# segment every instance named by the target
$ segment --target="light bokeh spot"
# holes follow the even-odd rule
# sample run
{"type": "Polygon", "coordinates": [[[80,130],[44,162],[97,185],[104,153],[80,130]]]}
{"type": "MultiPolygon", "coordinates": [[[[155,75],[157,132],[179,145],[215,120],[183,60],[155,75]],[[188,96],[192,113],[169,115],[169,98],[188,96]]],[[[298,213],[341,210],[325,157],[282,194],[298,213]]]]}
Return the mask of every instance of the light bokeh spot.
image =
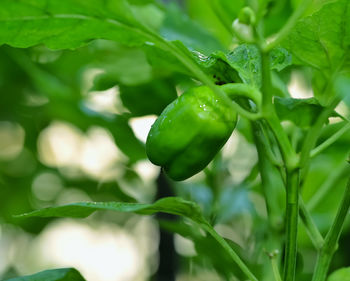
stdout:
{"type": "Polygon", "coordinates": [[[152,125],[155,121],[157,118],[157,116],[155,115],[149,115],[147,116],[131,118],[129,122],[129,123],[134,132],[134,133],[138,139],[145,143],[146,142],[148,133],[152,125]]]}
{"type": "Polygon", "coordinates": [[[25,137],[25,133],[23,129],[19,124],[5,121],[1,121],[0,124],[0,160],[10,160],[18,156],[21,151],[23,147],[25,137]]]}

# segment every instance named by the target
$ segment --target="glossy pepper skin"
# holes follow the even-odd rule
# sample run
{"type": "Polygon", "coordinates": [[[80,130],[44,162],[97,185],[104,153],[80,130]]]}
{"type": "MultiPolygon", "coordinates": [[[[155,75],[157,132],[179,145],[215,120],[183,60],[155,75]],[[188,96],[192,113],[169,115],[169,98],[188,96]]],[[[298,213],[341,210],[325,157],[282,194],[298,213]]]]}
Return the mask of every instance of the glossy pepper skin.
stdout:
{"type": "Polygon", "coordinates": [[[219,98],[208,86],[199,86],[201,87],[192,88],[183,94],[167,106],[152,126],[146,142],[146,153],[151,162],[164,168],[166,172],[172,179],[180,181],[189,178],[204,169],[224,145],[232,133],[235,127],[237,119],[237,115],[228,104],[219,98]]]}

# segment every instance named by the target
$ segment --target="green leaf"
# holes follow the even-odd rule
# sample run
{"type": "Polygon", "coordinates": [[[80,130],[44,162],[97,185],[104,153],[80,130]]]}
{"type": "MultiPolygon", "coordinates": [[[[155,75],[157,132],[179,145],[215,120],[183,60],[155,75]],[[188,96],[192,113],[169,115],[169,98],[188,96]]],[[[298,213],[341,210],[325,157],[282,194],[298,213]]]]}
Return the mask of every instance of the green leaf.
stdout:
{"type": "Polygon", "coordinates": [[[229,245],[215,230],[205,219],[202,214],[199,205],[193,202],[184,200],[184,199],[177,197],[168,197],[161,199],[152,204],[131,203],[115,202],[81,202],[54,207],[46,208],[23,214],[14,217],[20,219],[34,217],[62,217],[83,218],[87,217],[96,211],[103,210],[122,212],[131,212],[139,214],[150,215],[159,212],[182,216],[190,219],[201,226],[205,230],[218,242],[244,272],[248,270],[234,250],[229,245]]]}
{"type": "Polygon", "coordinates": [[[216,84],[220,84],[237,82],[241,82],[241,78],[239,77],[238,73],[235,69],[231,67],[227,60],[225,53],[220,51],[216,51],[209,56],[206,56],[198,52],[192,53],[196,61],[209,76],[213,77],[216,84]]]}
{"type": "Polygon", "coordinates": [[[245,0],[237,0],[233,1],[229,0],[188,0],[184,2],[187,10],[190,17],[198,22],[223,43],[227,48],[232,42],[233,32],[231,27],[232,21],[237,17],[239,10],[243,7],[245,0]]]}
{"type": "Polygon", "coordinates": [[[337,77],[335,83],[335,88],[337,95],[343,99],[343,100],[348,106],[350,109],[350,91],[349,93],[350,85],[350,76],[348,77],[344,75],[341,75],[337,77]]]}
{"type": "Polygon", "coordinates": [[[198,223],[203,223],[204,219],[201,214],[201,210],[197,204],[193,202],[184,200],[177,197],[168,197],[159,200],[152,204],[131,203],[117,202],[81,202],[64,205],[56,207],[45,208],[28,213],[16,216],[17,218],[40,217],[62,217],[83,218],[87,217],[96,211],[103,210],[108,210],[120,212],[131,212],[148,215],[160,212],[187,217],[198,223]]]}
{"type": "Polygon", "coordinates": [[[134,86],[127,86],[121,85],[119,86],[120,92],[120,97],[123,103],[123,105],[129,109],[133,116],[140,116],[154,114],[159,115],[167,105],[177,98],[177,94],[174,83],[168,79],[154,79],[150,83],[134,86]]]}
{"type": "MultiPolygon", "coordinates": [[[[197,62],[204,70],[204,71],[210,75],[215,75],[215,79],[218,84],[244,81],[243,82],[259,88],[261,84],[261,57],[257,46],[252,44],[242,44],[235,48],[232,52],[226,53],[219,51],[214,52],[209,57],[197,52],[193,54],[197,62]]],[[[289,52],[283,48],[274,48],[270,54],[270,68],[275,70],[280,71],[291,64],[291,56],[289,52]]]]}
{"type": "Polygon", "coordinates": [[[144,5],[151,4],[155,2],[155,0],[128,0],[129,3],[133,5],[144,5]]]}
{"type": "MultiPolygon", "coordinates": [[[[128,156],[131,163],[135,162],[146,157],[144,146],[136,137],[133,132],[128,123],[128,116],[120,115],[108,115],[95,111],[90,108],[83,102],[78,102],[74,96],[75,92],[71,89],[75,89],[68,84],[62,83],[61,79],[47,71],[41,65],[33,63],[21,50],[15,50],[8,48],[6,55],[16,60],[16,62],[31,78],[36,90],[49,98],[50,102],[45,105],[41,112],[45,112],[46,117],[41,114],[36,115],[30,114],[32,119],[39,123],[47,122],[46,118],[67,121],[84,131],[88,130],[92,124],[100,126],[109,130],[113,136],[116,143],[123,153],[128,156]]],[[[122,49],[115,54],[126,54],[125,60],[121,59],[117,60],[116,65],[123,68],[127,67],[127,62],[134,67],[117,76],[121,81],[132,83],[132,76],[136,77],[138,82],[150,79],[150,68],[142,51],[135,49],[126,50],[122,49]],[[142,75],[137,76],[137,64],[141,67],[138,69],[147,72],[142,75]],[[130,54],[136,60],[128,59],[130,54]]],[[[112,68],[112,66],[104,66],[107,68],[112,68]]]]}
{"type": "MultiPolygon", "coordinates": [[[[315,98],[300,99],[290,98],[286,98],[274,97],[274,103],[277,113],[278,117],[282,120],[287,120],[291,121],[296,125],[302,128],[306,128],[312,126],[318,117],[323,108],[318,102],[315,98]]],[[[335,113],[331,116],[337,116],[335,113]]]]}
{"type": "Polygon", "coordinates": [[[145,53],[140,48],[128,48],[119,46],[105,55],[105,57],[100,59],[100,61],[96,66],[105,71],[94,78],[94,85],[92,90],[105,90],[120,83],[126,85],[136,85],[146,83],[152,79],[152,69],[147,60],[145,53]]]}
{"type": "Polygon", "coordinates": [[[271,69],[276,69],[274,70],[280,71],[292,64],[292,57],[290,53],[285,49],[280,47],[276,47],[278,48],[273,49],[270,54],[270,65],[271,69]]]}
{"type": "Polygon", "coordinates": [[[150,64],[154,70],[161,71],[162,73],[169,74],[175,72],[183,74],[190,76],[192,75],[192,73],[188,71],[188,70],[176,57],[161,49],[156,46],[152,45],[146,45],[142,47],[144,51],[150,64]]]}
{"type": "Polygon", "coordinates": [[[327,280],[328,281],[350,281],[350,267],[346,267],[348,268],[342,268],[335,271],[331,274],[327,280]]]}
{"type": "MultiPolygon", "coordinates": [[[[232,67],[237,70],[242,80],[246,83],[254,86],[260,89],[261,83],[261,59],[260,52],[257,46],[252,44],[241,44],[230,53],[226,55],[227,61],[230,65],[232,67]]],[[[291,64],[291,56],[288,51],[282,48],[276,48],[271,51],[270,56],[270,68],[275,70],[280,71],[291,64]]]]}
{"type": "Polygon", "coordinates": [[[321,9],[310,16],[301,19],[283,43],[283,46],[292,53],[294,62],[300,64],[308,65],[320,70],[336,70],[343,65],[345,57],[348,53],[350,49],[350,2],[347,0],[340,0],[324,5],[321,9]]]}
{"type": "Polygon", "coordinates": [[[124,153],[128,156],[131,163],[135,162],[146,157],[145,149],[143,143],[137,139],[133,131],[129,125],[128,120],[125,116],[115,116],[114,122],[108,125],[108,128],[113,136],[118,147],[124,153]]]}
{"type": "Polygon", "coordinates": [[[287,120],[291,121],[298,126],[303,128],[311,126],[316,120],[318,116],[322,110],[322,106],[320,106],[315,98],[303,99],[286,98],[274,97],[274,103],[276,110],[278,116],[280,120],[287,120]]]}
{"type": "Polygon", "coordinates": [[[231,53],[227,54],[227,60],[231,67],[237,70],[243,82],[254,86],[260,89],[261,81],[261,62],[260,53],[257,46],[249,44],[243,44],[235,48],[231,53]]]}
{"type": "Polygon", "coordinates": [[[147,35],[141,31],[140,25],[134,17],[130,8],[125,0],[120,0],[116,1],[110,0],[105,1],[101,0],[63,0],[59,1],[51,0],[24,0],[20,1],[4,0],[1,2],[0,19],[0,45],[5,44],[23,48],[40,44],[44,44],[52,49],[77,48],[95,39],[106,39],[116,41],[128,45],[142,45],[147,39],[147,35]]]}
{"type": "Polygon", "coordinates": [[[180,40],[184,45],[190,49],[199,51],[207,55],[217,50],[222,50],[223,48],[219,41],[197,23],[193,21],[175,5],[169,5],[165,17],[161,31],[162,36],[170,41],[180,40]]]}
{"type": "Polygon", "coordinates": [[[165,16],[163,11],[155,5],[149,4],[148,5],[138,6],[134,6],[132,9],[135,16],[142,24],[148,27],[153,30],[158,31],[161,27],[165,16]]]}
{"type": "Polygon", "coordinates": [[[32,275],[29,275],[20,277],[12,278],[4,281],[85,281],[85,280],[82,276],[76,269],[72,268],[62,268],[60,269],[56,269],[43,271],[32,275]]]}

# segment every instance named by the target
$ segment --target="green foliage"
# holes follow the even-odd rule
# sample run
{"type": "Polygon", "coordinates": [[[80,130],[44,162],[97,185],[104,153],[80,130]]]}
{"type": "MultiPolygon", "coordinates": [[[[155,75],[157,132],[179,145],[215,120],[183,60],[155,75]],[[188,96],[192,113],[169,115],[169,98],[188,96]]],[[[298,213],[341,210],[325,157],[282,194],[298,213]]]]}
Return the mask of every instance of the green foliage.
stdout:
{"type": "Polygon", "coordinates": [[[341,0],[324,5],[320,10],[309,16],[299,21],[284,42],[285,47],[293,54],[294,62],[299,64],[308,65],[316,69],[327,72],[332,71],[340,71],[344,64],[350,44],[349,15],[349,2],[345,0],[341,0]]]}
{"type": "Polygon", "coordinates": [[[60,269],[56,269],[43,271],[32,275],[25,276],[14,278],[12,278],[5,281],[85,281],[85,280],[78,271],[73,268],[62,268],[60,269]]]}
{"type": "Polygon", "coordinates": [[[348,268],[341,268],[332,273],[327,280],[330,281],[346,281],[350,280],[350,269],[348,268]]]}
{"type": "Polygon", "coordinates": [[[153,204],[130,203],[116,202],[83,202],[70,204],[62,206],[47,208],[16,216],[17,218],[40,217],[63,217],[84,218],[99,210],[110,210],[120,212],[133,212],[141,214],[153,214],[157,212],[162,212],[171,214],[184,216],[189,218],[196,222],[201,223],[204,221],[199,207],[194,202],[190,202],[177,197],[169,198],[160,199],[153,204]]]}
{"type": "Polygon", "coordinates": [[[318,102],[315,98],[301,99],[285,98],[275,97],[274,102],[275,107],[280,120],[287,120],[291,121],[299,127],[302,128],[307,128],[313,125],[317,119],[323,108],[318,102]]]}
{"type": "Polygon", "coordinates": [[[48,1],[23,1],[19,2],[5,1],[1,4],[3,8],[0,14],[1,26],[1,39],[0,44],[6,43],[12,46],[24,48],[42,43],[53,49],[69,49],[79,47],[94,39],[107,39],[117,41],[129,45],[139,45],[143,43],[148,39],[133,28],[139,24],[134,17],[126,1],[102,1],[98,0],[84,1],[48,1]],[[19,31],[13,36],[15,30],[19,31]]]}
{"type": "Polygon", "coordinates": [[[326,83],[327,79],[332,79],[341,73],[349,75],[350,71],[349,57],[348,55],[350,48],[350,28],[349,2],[345,0],[341,0],[325,4],[320,10],[309,16],[299,21],[295,27],[284,42],[284,46],[292,53],[294,62],[298,64],[306,65],[311,67],[317,72],[313,81],[315,93],[315,97],[319,99],[322,104],[327,104],[332,96],[331,91],[326,83]]]}
{"type": "Polygon", "coordinates": [[[177,98],[175,86],[171,80],[167,79],[153,79],[152,82],[135,86],[120,86],[120,96],[124,106],[129,109],[131,113],[135,116],[140,116],[153,114],[160,115],[164,108],[175,99],[177,98]]]}
{"type": "MultiPolygon", "coordinates": [[[[191,257],[181,254],[178,272],[186,278],[236,280],[330,281],[347,280],[348,268],[334,270],[348,265],[349,255],[345,246],[350,227],[345,218],[349,205],[343,193],[348,177],[350,84],[350,3],[346,0],[290,0],[274,1],[188,0],[184,1],[122,0],[1,0],[0,16],[0,239],[10,230],[16,245],[27,232],[35,239],[52,223],[52,218],[84,218],[90,216],[87,223],[113,223],[123,228],[132,222],[125,213],[148,215],[156,214],[161,228],[193,241],[194,252],[191,257]],[[204,84],[232,106],[232,113],[240,115],[233,138],[201,173],[185,182],[177,183],[165,178],[175,198],[163,193],[164,184],[146,158],[145,145],[134,122],[150,115],[160,115],[165,108],[186,91],[204,84]],[[242,34],[232,29],[232,23],[248,9],[251,16],[240,18],[245,24],[242,34]],[[62,201],[75,201],[75,192],[88,201],[61,205],[62,201]],[[105,169],[95,171],[104,159],[112,159],[105,169]],[[181,216],[176,220],[164,219],[159,213],[181,216]],[[237,91],[226,93],[224,84],[232,84],[237,91]],[[313,93],[312,97],[294,98],[304,92],[313,93]],[[48,137],[53,127],[55,132],[54,141],[48,137]],[[249,31],[251,40],[245,40],[245,31],[249,31]],[[99,155],[101,147],[107,150],[99,155]]],[[[55,269],[9,280],[84,280],[75,269],[55,269]]],[[[19,275],[22,261],[9,256],[4,247],[5,265],[0,267],[0,279],[19,275]]],[[[170,128],[171,135],[180,136],[175,142],[182,141],[183,126],[187,126],[186,136],[195,131],[185,118],[179,126],[170,128]]]]}
{"type": "Polygon", "coordinates": [[[174,5],[170,5],[167,10],[164,16],[165,18],[160,32],[163,37],[171,41],[174,40],[180,40],[184,45],[190,49],[196,50],[208,55],[213,52],[224,48],[221,45],[207,30],[203,28],[198,24],[194,22],[185,14],[174,5]]]}

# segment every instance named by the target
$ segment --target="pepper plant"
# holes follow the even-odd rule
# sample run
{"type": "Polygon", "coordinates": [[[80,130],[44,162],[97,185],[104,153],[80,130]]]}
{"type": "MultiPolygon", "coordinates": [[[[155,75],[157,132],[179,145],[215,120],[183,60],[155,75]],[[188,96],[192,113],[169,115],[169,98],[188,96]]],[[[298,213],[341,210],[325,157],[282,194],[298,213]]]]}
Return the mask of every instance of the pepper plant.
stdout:
{"type": "MultiPolygon", "coordinates": [[[[223,237],[215,226],[217,205],[205,213],[197,203],[178,196],[163,198],[153,203],[107,202],[81,202],[35,210],[15,217],[23,222],[30,217],[63,217],[84,218],[96,211],[108,210],[149,215],[159,212],[180,216],[205,232],[204,241],[213,241],[224,253],[229,265],[227,280],[284,280],[341,281],[350,279],[349,267],[330,274],[331,263],[338,246],[350,204],[350,183],[347,159],[350,149],[349,124],[350,90],[350,2],[346,0],[327,0],[275,1],[271,0],[231,1],[218,0],[184,1],[181,8],[173,2],[122,0],[2,0],[0,11],[0,44],[9,46],[6,51],[32,78],[36,87],[47,94],[50,101],[72,102],[67,89],[53,76],[37,68],[30,59],[24,59],[17,48],[31,48],[39,45],[55,50],[76,50],[101,42],[114,42],[140,51],[151,68],[149,77],[142,77],[146,69],[136,63],[135,72],[121,71],[122,67],[113,67],[113,61],[94,81],[94,90],[105,90],[118,84],[123,104],[130,110],[131,116],[160,115],[151,129],[146,144],[125,141],[116,134],[115,142],[129,158],[131,167],[147,153],[149,160],[158,165],[175,181],[181,181],[201,173],[215,194],[223,191],[217,186],[219,171],[225,156],[221,150],[233,132],[237,131],[256,147],[258,161],[241,183],[257,188],[264,199],[267,215],[262,224],[253,226],[253,233],[266,224],[268,230],[263,237],[255,237],[256,243],[244,245],[244,251],[223,237]],[[340,185],[342,199],[335,193],[337,206],[327,230],[314,215],[313,209],[332,196],[335,185],[340,185]],[[329,169],[327,183],[321,185],[312,175],[313,164],[329,160],[328,153],[334,149],[339,166],[329,169]],[[298,238],[302,232],[306,233],[314,248],[317,257],[312,262],[313,272],[303,272],[301,264],[303,257],[298,238]],[[293,72],[300,72],[313,96],[299,98],[292,97],[287,85],[293,72]],[[155,96],[150,95],[151,103],[147,105],[147,91],[156,92],[155,96]],[[312,181],[317,188],[308,189],[312,181]],[[243,255],[249,248],[252,255],[243,255]],[[176,86],[179,97],[173,95],[176,86]]],[[[57,269],[30,276],[25,280],[84,280],[74,269],[57,269]]],[[[128,127],[127,116],[118,116],[118,122],[105,126],[111,131],[128,127]]],[[[76,117],[80,109],[67,107],[66,113],[76,117]]],[[[86,119],[87,125],[97,122],[104,124],[102,119],[86,119]]],[[[65,119],[65,112],[54,112],[55,118],[65,119]]],[[[184,228],[171,229],[185,236],[184,228]]],[[[98,54],[99,58],[108,55],[108,50],[98,54]]],[[[199,240],[189,234],[196,244],[199,240]]],[[[216,256],[215,252],[205,254],[216,256]]]]}

